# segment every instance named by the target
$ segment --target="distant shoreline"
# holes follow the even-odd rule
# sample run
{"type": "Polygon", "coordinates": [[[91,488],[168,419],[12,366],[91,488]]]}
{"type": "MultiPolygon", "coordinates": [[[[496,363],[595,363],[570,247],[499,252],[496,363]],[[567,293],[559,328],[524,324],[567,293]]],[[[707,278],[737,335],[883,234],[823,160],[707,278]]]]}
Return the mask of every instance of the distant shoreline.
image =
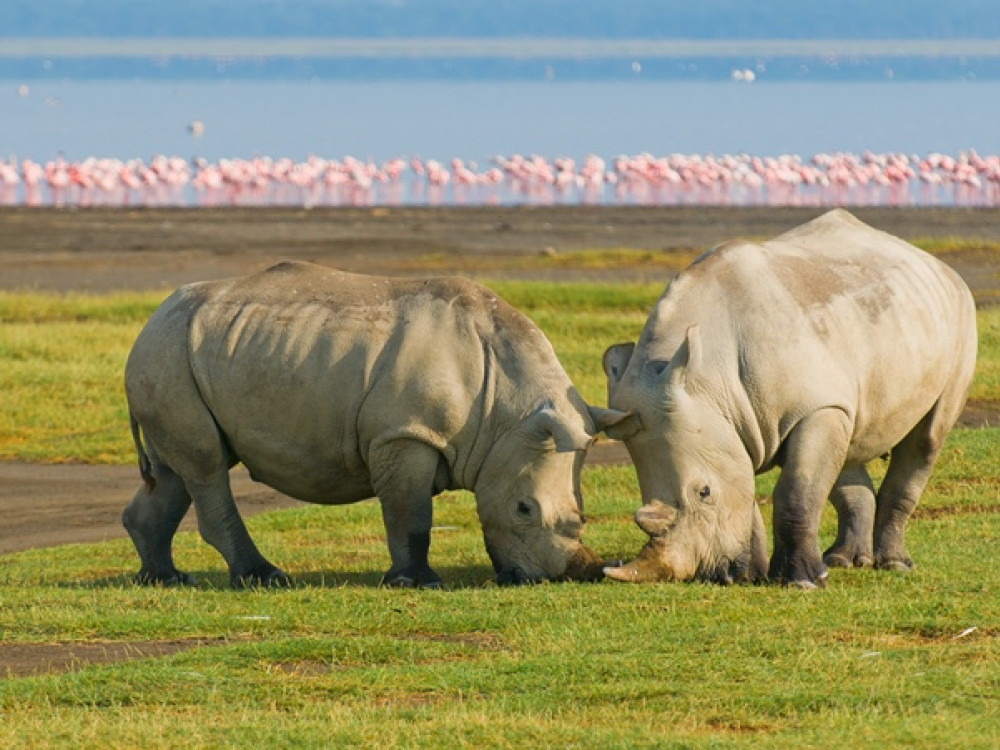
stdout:
{"type": "Polygon", "coordinates": [[[756,57],[771,58],[794,57],[883,58],[938,57],[1000,58],[1000,39],[755,39],[745,40],[508,38],[212,38],[63,37],[0,38],[0,58],[154,58],[159,57],[252,59],[283,58],[353,58],[357,59],[430,58],[602,59],[611,58],[662,59],[756,57]]]}
{"type": "Polygon", "coordinates": [[[0,80],[287,80],[594,81],[701,81],[714,80],[757,81],[1000,81],[1000,39],[893,40],[811,39],[743,39],[729,40],[530,38],[456,38],[184,37],[74,37],[0,38],[0,80]]]}

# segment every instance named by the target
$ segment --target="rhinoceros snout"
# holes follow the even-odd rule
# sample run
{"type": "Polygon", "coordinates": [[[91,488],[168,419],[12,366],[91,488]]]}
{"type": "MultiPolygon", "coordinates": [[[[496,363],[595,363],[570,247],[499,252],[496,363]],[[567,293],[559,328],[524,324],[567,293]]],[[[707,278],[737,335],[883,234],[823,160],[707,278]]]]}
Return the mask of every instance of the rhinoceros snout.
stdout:
{"type": "Polygon", "coordinates": [[[547,580],[584,582],[592,582],[602,580],[604,576],[604,569],[609,563],[601,558],[591,549],[583,545],[579,545],[567,561],[564,572],[560,575],[539,573],[532,574],[515,565],[495,566],[497,584],[503,586],[537,583],[547,580]]]}
{"type": "Polygon", "coordinates": [[[600,581],[604,576],[604,569],[609,563],[598,556],[593,550],[581,544],[571,556],[568,562],[563,578],[570,581],[587,582],[600,581]]]}

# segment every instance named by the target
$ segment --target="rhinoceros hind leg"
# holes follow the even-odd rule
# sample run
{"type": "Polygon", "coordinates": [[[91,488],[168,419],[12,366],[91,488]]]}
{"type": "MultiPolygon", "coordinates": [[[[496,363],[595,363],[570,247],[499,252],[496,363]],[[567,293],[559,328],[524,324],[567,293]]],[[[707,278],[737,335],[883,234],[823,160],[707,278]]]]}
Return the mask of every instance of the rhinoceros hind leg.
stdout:
{"type": "Polygon", "coordinates": [[[172,557],[172,540],[180,523],[190,506],[191,500],[180,478],[166,466],[158,461],[154,450],[150,448],[149,452],[155,484],[150,491],[145,485],[137,490],[133,499],[122,514],[122,522],[129,534],[140,556],[141,566],[133,581],[141,585],[195,585],[195,578],[176,569],[172,557]]]}
{"type": "Polygon", "coordinates": [[[227,467],[224,463],[204,479],[186,479],[185,485],[194,502],[198,518],[199,530],[203,538],[223,556],[228,566],[231,585],[235,588],[259,586],[287,585],[287,575],[265,559],[252,540],[240,515],[232,495],[227,467]]]}
{"type": "Polygon", "coordinates": [[[844,470],[839,476],[830,495],[830,500],[838,513],[838,533],[835,543],[824,552],[823,559],[827,566],[836,568],[869,567],[874,563],[872,545],[875,505],[875,497],[872,483],[864,464],[844,470]]]}
{"type": "Polygon", "coordinates": [[[890,464],[877,496],[874,530],[875,566],[880,569],[904,572],[914,569],[914,564],[905,547],[904,538],[905,527],[930,477],[934,464],[948,434],[959,414],[964,398],[943,398],[935,406],[890,453],[890,464]]]}

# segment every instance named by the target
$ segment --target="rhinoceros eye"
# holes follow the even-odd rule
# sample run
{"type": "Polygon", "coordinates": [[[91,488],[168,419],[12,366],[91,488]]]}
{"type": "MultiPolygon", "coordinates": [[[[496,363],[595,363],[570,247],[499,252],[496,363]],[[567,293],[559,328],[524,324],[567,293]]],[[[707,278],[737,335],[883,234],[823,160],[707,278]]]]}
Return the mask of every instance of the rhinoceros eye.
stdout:
{"type": "Polygon", "coordinates": [[[522,500],[517,503],[517,511],[518,515],[524,518],[529,518],[531,515],[531,509],[530,505],[526,502],[522,500]]]}
{"type": "Polygon", "coordinates": [[[711,502],[712,500],[710,487],[707,485],[702,485],[698,491],[698,495],[701,500],[705,502],[711,502]]]}

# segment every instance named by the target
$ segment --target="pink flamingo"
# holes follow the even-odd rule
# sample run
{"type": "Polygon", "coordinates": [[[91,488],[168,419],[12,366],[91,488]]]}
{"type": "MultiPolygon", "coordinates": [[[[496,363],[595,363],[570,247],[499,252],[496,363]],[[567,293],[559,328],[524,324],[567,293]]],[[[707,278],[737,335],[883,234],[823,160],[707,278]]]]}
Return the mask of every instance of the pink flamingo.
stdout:
{"type": "Polygon", "coordinates": [[[118,200],[165,204],[185,203],[188,188],[200,203],[284,204],[400,202],[404,183],[409,185],[411,200],[437,202],[445,200],[444,187],[451,185],[450,201],[463,203],[520,200],[532,203],[613,201],[662,204],[679,203],[762,203],[780,205],[951,203],[958,205],[995,205],[1000,203],[1000,157],[969,149],[953,155],[933,151],[922,156],[900,152],[822,152],[805,159],[797,155],[708,154],[620,155],[609,162],[592,153],[579,162],[564,154],[550,160],[539,154],[496,156],[487,170],[478,172],[475,163],[456,158],[445,162],[413,156],[376,162],[345,156],[340,160],[311,155],[300,162],[287,157],[188,161],[157,153],[149,162],[90,157],[72,163],[61,156],[43,165],[28,159],[0,164],[0,186],[5,202],[16,201],[20,183],[24,185],[23,201],[33,205],[43,201],[42,187],[47,187],[50,202],[87,205],[118,200]],[[612,195],[603,195],[603,185],[615,185],[612,195]]]}

